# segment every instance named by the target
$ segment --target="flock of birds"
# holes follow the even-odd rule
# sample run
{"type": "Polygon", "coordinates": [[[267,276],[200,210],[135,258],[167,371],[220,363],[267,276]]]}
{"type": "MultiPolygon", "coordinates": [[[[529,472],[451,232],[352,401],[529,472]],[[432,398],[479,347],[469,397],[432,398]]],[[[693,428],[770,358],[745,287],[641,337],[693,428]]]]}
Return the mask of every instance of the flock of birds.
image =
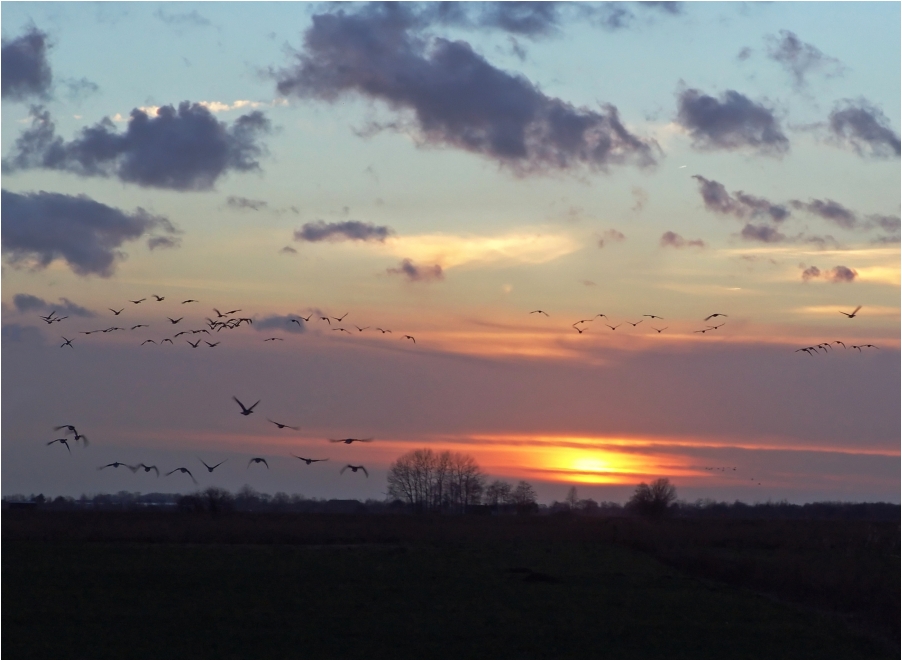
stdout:
{"type": "MultiPolygon", "coordinates": [[[[840,345],[845,349],[857,349],[860,354],[863,348],[869,348],[880,349],[875,345],[871,344],[849,345],[849,348],[842,340],[833,340],[835,341],[821,343],[817,345],[800,348],[795,350],[795,352],[804,352],[810,355],[818,354],[822,351],[829,354],[831,350],[835,350],[834,344],[840,345]]],[[[855,318],[862,307],[860,305],[850,313],[837,311],[850,319],[855,318]]]]}
{"type": "MultiPolygon", "coordinates": [[[[643,314],[639,320],[635,322],[626,320],[614,325],[607,323],[602,324],[614,332],[625,323],[635,328],[647,318],[652,322],[656,319],[664,321],[663,317],[652,314],[643,314]]],[[[599,317],[603,318],[608,322],[612,321],[605,313],[599,313],[588,319],[582,319],[570,325],[580,335],[589,329],[584,325],[592,322],[599,317]]],[[[704,334],[704,333],[721,328],[727,322],[725,322],[711,326],[710,325],[703,329],[692,332],[704,334]]],[[[705,322],[717,317],[727,317],[728,315],[721,313],[713,313],[704,319],[705,322]]],[[[543,310],[538,309],[530,312],[529,314],[540,314],[550,318],[550,313],[543,310]]],[[[669,326],[659,328],[650,325],[651,328],[659,334],[666,330],[668,330],[669,326]]]]}

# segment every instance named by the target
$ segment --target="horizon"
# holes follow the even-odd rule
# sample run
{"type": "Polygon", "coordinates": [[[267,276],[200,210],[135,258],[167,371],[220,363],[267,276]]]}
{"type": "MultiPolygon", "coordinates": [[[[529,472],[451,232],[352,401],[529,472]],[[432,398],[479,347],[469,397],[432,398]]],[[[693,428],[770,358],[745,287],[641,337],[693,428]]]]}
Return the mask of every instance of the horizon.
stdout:
{"type": "Polygon", "coordinates": [[[3,38],[2,493],[70,495],[124,491],[189,493],[211,486],[320,498],[381,499],[390,462],[410,449],[427,448],[472,454],[489,480],[528,481],[544,503],[563,500],[571,485],[595,501],[624,502],[639,483],[666,476],[686,502],[901,502],[900,345],[900,6],[892,3],[589,3],[405,5],[290,3],[18,3],[2,4],[3,38]],[[96,469],[115,461],[190,468],[200,487],[185,477],[96,469]],[[59,425],[73,425],[91,444],[76,443],[59,425]],[[347,463],[366,465],[370,477],[338,470],[347,463]],[[211,476],[199,462],[227,462],[211,476]],[[342,438],[375,439],[367,444],[329,443],[342,438]],[[251,457],[266,457],[270,467],[246,466],[251,457]],[[330,459],[309,466],[290,455],[330,459]]]}

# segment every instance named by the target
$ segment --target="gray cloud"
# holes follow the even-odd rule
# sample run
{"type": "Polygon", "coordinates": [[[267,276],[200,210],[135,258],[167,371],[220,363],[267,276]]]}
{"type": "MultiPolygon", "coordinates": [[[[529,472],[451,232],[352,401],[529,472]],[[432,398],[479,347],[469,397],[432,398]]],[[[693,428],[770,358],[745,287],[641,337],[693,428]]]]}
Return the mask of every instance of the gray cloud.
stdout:
{"type": "Polygon", "coordinates": [[[779,122],[772,110],[751,100],[738,92],[731,90],[724,92],[719,100],[704,94],[696,89],[685,89],[678,96],[678,123],[688,130],[693,139],[693,147],[702,150],[736,150],[749,148],[766,155],[780,156],[789,150],[789,141],[782,132],[779,122]]]}
{"type": "Polygon", "coordinates": [[[76,103],[93,94],[97,93],[100,89],[98,85],[84,77],[80,79],[66,79],[62,81],[62,85],[67,89],[66,96],[69,100],[76,103]]]}
{"type": "Polygon", "coordinates": [[[294,238],[298,241],[317,242],[325,240],[332,241],[352,240],[361,241],[375,241],[382,242],[395,232],[388,226],[378,226],[368,223],[353,220],[331,223],[327,223],[321,219],[310,223],[306,223],[298,230],[294,231],[294,238]]]}
{"type": "Polygon", "coordinates": [[[167,25],[174,27],[207,27],[212,25],[210,21],[201,15],[195,9],[190,12],[172,13],[165,12],[160,7],[153,15],[167,25]]]}
{"type": "Polygon", "coordinates": [[[241,210],[249,210],[258,211],[266,208],[268,205],[267,201],[255,200],[238,196],[228,196],[226,203],[230,208],[241,210]]]}
{"type": "Polygon", "coordinates": [[[598,111],[576,107],[559,99],[546,96],[528,79],[493,67],[465,42],[423,36],[413,31],[416,25],[400,11],[382,5],[367,7],[355,14],[316,14],[293,66],[275,73],[279,94],[333,102],[350,93],[385,102],[399,117],[388,125],[372,125],[371,133],[386,128],[414,130],[423,144],[449,146],[485,156],[521,175],[584,166],[597,171],[615,164],[654,165],[656,144],[631,134],[621,122],[617,109],[608,103],[598,111]]]}
{"type": "Polygon", "coordinates": [[[858,275],[857,271],[845,266],[839,265],[824,273],[824,276],[832,282],[835,283],[852,282],[858,275]]]}
{"type": "Polygon", "coordinates": [[[609,229],[604,232],[598,242],[598,248],[604,248],[607,242],[621,242],[625,240],[625,235],[616,229],[609,229]]]}
{"type": "Polygon", "coordinates": [[[778,243],[786,240],[786,236],[773,227],[768,225],[758,225],[747,223],[742,230],[740,234],[743,239],[753,241],[768,243],[778,243]]]}
{"type": "Polygon", "coordinates": [[[35,311],[57,311],[59,316],[63,315],[83,317],[87,318],[94,317],[95,313],[83,307],[76,304],[64,297],[57,303],[51,303],[31,294],[20,293],[13,296],[13,303],[17,311],[21,313],[35,311]]]}
{"type": "Polygon", "coordinates": [[[841,72],[844,67],[837,59],[827,56],[814,46],[801,41],[793,32],[786,30],[780,30],[780,36],[770,35],[766,38],[768,44],[767,53],[769,58],[781,64],[784,69],[792,76],[795,88],[800,89],[806,86],[807,82],[806,77],[809,73],[820,71],[828,75],[835,75],[841,72]]]}
{"type": "Polygon", "coordinates": [[[877,158],[900,157],[900,136],[891,128],[890,121],[880,109],[862,98],[857,101],[847,99],[838,103],[828,117],[828,127],[834,142],[842,147],[850,149],[863,156],[868,152],[870,156],[877,158]]]}
{"type": "Polygon", "coordinates": [[[660,237],[660,246],[665,247],[681,248],[688,247],[696,247],[703,248],[707,246],[704,241],[700,239],[692,240],[686,240],[680,235],[671,231],[667,231],[660,237]]]}
{"type": "Polygon", "coordinates": [[[3,343],[22,343],[34,345],[41,345],[45,344],[45,340],[39,328],[29,325],[11,324],[3,324],[0,330],[1,339],[3,343]]]}
{"type": "MultiPolygon", "coordinates": [[[[807,282],[812,279],[820,277],[821,273],[820,269],[815,266],[811,266],[804,269],[801,275],[803,281],[807,282]]],[[[803,267],[806,265],[803,264],[799,267],[803,267]]]]}
{"type": "Polygon", "coordinates": [[[743,47],[739,52],[736,57],[738,61],[744,61],[750,58],[753,52],[751,48],[747,47],[743,47]]]}
{"type": "Polygon", "coordinates": [[[306,332],[306,325],[303,319],[293,313],[286,315],[271,315],[254,321],[253,327],[258,331],[273,330],[282,330],[289,333],[298,334],[306,332]]]}
{"type": "Polygon", "coordinates": [[[830,200],[822,200],[814,199],[807,203],[802,202],[798,200],[793,200],[789,203],[794,209],[802,210],[828,220],[845,229],[855,229],[859,224],[855,213],[837,202],[830,200]]]}
{"type": "Polygon", "coordinates": [[[698,174],[692,177],[699,182],[699,190],[702,196],[706,209],[713,212],[743,218],[766,215],[773,221],[778,223],[783,221],[790,215],[790,211],[783,205],[774,203],[763,198],[747,194],[742,191],[734,191],[735,198],[730,195],[722,184],[716,181],[707,179],[698,174]]]}
{"type": "Polygon", "coordinates": [[[52,72],[47,60],[48,34],[32,26],[23,35],[11,40],[3,39],[0,45],[0,97],[14,101],[20,101],[29,97],[48,98],[52,82],[52,72]]]}
{"type": "Polygon", "coordinates": [[[388,268],[386,273],[393,274],[402,275],[412,282],[425,282],[441,280],[444,278],[443,270],[440,265],[424,266],[416,266],[410,259],[404,258],[397,268],[388,268]]]}
{"type": "Polygon", "coordinates": [[[95,274],[104,277],[112,275],[117,261],[126,257],[119,249],[124,242],[137,239],[157,229],[170,233],[177,231],[166,218],[150,214],[140,207],[130,214],[95,201],[87,196],[74,196],[44,192],[19,194],[3,190],[0,205],[3,213],[2,234],[2,253],[15,265],[33,260],[41,269],[57,259],[63,259],[76,274],[83,275],[95,274]]]}
{"type": "Polygon", "coordinates": [[[113,122],[107,118],[95,125],[82,130],[79,137],[68,143],[55,134],[55,127],[49,112],[40,107],[32,107],[32,127],[18,136],[13,154],[3,160],[3,172],[39,168],[66,171],[83,176],[115,177],[122,181],[142,186],[180,190],[210,190],[218,178],[230,171],[242,172],[260,169],[257,160],[266,150],[257,140],[270,130],[270,123],[262,113],[255,111],[237,118],[230,127],[216,120],[210,111],[202,105],[185,101],[176,108],[170,105],[161,107],[154,118],[138,108],[133,110],[125,133],[117,133],[113,122]]]}

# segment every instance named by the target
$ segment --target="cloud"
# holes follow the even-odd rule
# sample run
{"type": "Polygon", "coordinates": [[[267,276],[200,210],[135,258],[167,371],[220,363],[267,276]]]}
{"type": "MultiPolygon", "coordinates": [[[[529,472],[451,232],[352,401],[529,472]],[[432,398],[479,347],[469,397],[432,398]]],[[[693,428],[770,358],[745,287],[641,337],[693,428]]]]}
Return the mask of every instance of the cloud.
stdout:
{"type": "Polygon", "coordinates": [[[870,156],[876,158],[900,157],[900,136],[891,128],[889,120],[879,108],[863,99],[856,101],[847,99],[837,103],[828,118],[828,128],[832,135],[832,141],[842,147],[850,149],[864,157],[867,150],[870,156]]]}
{"type": "Polygon", "coordinates": [[[900,229],[900,217],[898,216],[873,214],[868,216],[868,222],[874,226],[877,226],[886,231],[894,232],[898,233],[900,229]]]}
{"type": "Polygon", "coordinates": [[[744,61],[750,58],[753,52],[753,50],[749,47],[743,47],[739,52],[736,57],[738,61],[744,61]]]}
{"type": "Polygon", "coordinates": [[[766,225],[755,225],[747,222],[740,234],[743,239],[752,241],[756,241],[766,243],[778,243],[786,240],[786,236],[773,227],[766,225]]]}
{"type": "Polygon", "coordinates": [[[693,147],[700,150],[738,150],[748,148],[765,155],[780,156],[789,150],[789,141],[783,133],[773,111],[761,104],[757,104],[738,92],[731,90],[724,92],[719,100],[704,94],[696,89],[685,89],[678,96],[678,123],[688,130],[693,139],[693,147]]]}
{"type": "Polygon", "coordinates": [[[599,111],[577,107],[542,93],[537,86],[521,75],[508,73],[492,66],[465,42],[424,36],[414,31],[415,23],[404,11],[374,4],[354,14],[315,14],[312,25],[305,34],[303,50],[296,53],[294,65],[275,73],[279,94],[332,102],[352,94],[384,102],[396,115],[395,122],[371,125],[370,134],[386,128],[409,131],[423,145],[451,147],[482,155],[521,175],[569,170],[578,167],[605,171],[610,165],[633,164],[641,167],[655,165],[656,143],[636,137],[624,126],[614,105],[604,104],[599,111]]]}
{"type": "Polygon", "coordinates": [[[332,242],[345,240],[362,241],[372,241],[383,242],[395,232],[388,226],[377,226],[372,224],[354,220],[332,223],[327,223],[321,219],[311,223],[306,223],[298,230],[293,233],[296,241],[316,242],[327,240],[332,242]]]}
{"type": "Polygon", "coordinates": [[[164,12],[160,7],[153,15],[167,25],[174,27],[207,27],[212,25],[210,21],[201,15],[195,9],[189,12],[173,13],[164,12]]]}
{"type": "Polygon", "coordinates": [[[793,200],[789,203],[794,209],[802,210],[828,220],[845,229],[855,229],[859,224],[855,213],[837,202],[830,200],[822,200],[814,199],[807,203],[802,202],[798,200],[793,200]]]}
{"type": "Polygon", "coordinates": [[[405,258],[401,262],[398,267],[387,269],[387,273],[392,274],[403,275],[411,282],[427,282],[441,280],[444,278],[443,270],[441,266],[437,264],[430,266],[417,266],[409,259],[405,258]]]}
{"type": "Polygon", "coordinates": [[[625,240],[625,235],[617,230],[613,229],[609,229],[604,232],[598,242],[598,248],[604,248],[607,242],[621,242],[625,240]]]}
{"type": "Polygon", "coordinates": [[[852,282],[858,275],[857,271],[842,265],[838,265],[824,273],[824,276],[829,280],[834,283],[852,282]]]}
{"type": "Polygon", "coordinates": [[[3,324],[0,333],[2,336],[2,343],[19,343],[35,345],[41,345],[45,344],[45,340],[39,328],[29,325],[12,324],[3,324]]]}
{"type": "Polygon", "coordinates": [[[65,297],[61,298],[59,303],[51,303],[31,294],[20,293],[13,296],[13,303],[17,311],[21,313],[35,311],[43,312],[52,311],[56,311],[59,316],[75,316],[88,318],[96,316],[95,313],[87,309],[72,302],[65,297]]]}
{"type": "Polygon", "coordinates": [[[253,327],[258,331],[271,330],[282,330],[289,333],[300,334],[306,332],[306,325],[303,319],[297,315],[292,314],[286,315],[271,315],[254,321],[253,327]]]}
{"type": "MultiPolygon", "coordinates": [[[[820,269],[815,266],[811,266],[804,269],[801,275],[803,281],[807,282],[812,279],[820,277],[821,273],[820,269]]],[[[803,267],[806,265],[803,264],[799,267],[803,267]]]]}
{"type": "Polygon", "coordinates": [[[98,202],[84,195],[76,196],[44,192],[19,194],[3,190],[0,205],[3,214],[2,233],[2,251],[14,265],[33,261],[35,267],[44,268],[57,259],[63,259],[76,274],[83,275],[93,274],[107,277],[113,274],[117,260],[126,257],[119,249],[124,242],[135,240],[157,229],[170,233],[177,232],[168,219],[150,214],[140,207],[130,214],[98,202]]]}
{"type": "Polygon", "coordinates": [[[31,97],[47,99],[52,83],[52,72],[47,60],[48,34],[32,26],[23,35],[11,40],[3,39],[0,48],[0,96],[11,101],[21,101],[31,97]]]}
{"type": "Polygon", "coordinates": [[[158,108],[154,117],[137,108],[132,111],[125,133],[118,133],[109,118],[82,130],[79,137],[68,143],[55,134],[55,127],[49,112],[40,107],[31,107],[32,127],[18,137],[13,154],[3,160],[3,172],[40,168],[70,172],[83,176],[115,177],[121,181],[147,187],[181,190],[207,190],[213,188],[218,178],[230,171],[246,172],[259,169],[257,158],[265,153],[265,147],[258,143],[259,136],[270,131],[269,120],[259,111],[238,117],[230,127],[216,120],[208,109],[199,104],[185,101],[176,108],[170,105],[158,108]]]}
{"type": "Polygon", "coordinates": [[[696,247],[703,248],[707,246],[702,239],[690,240],[688,241],[678,234],[671,231],[667,231],[660,237],[660,246],[665,247],[681,248],[688,247],[696,247]]]}
{"type": "Polygon", "coordinates": [[[265,201],[249,199],[244,197],[234,196],[228,196],[226,203],[228,207],[239,210],[249,210],[258,211],[266,208],[269,204],[265,201]]]}
{"type": "Polygon", "coordinates": [[[771,220],[778,223],[783,221],[790,215],[790,211],[783,205],[777,204],[760,197],[747,194],[742,191],[734,191],[735,198],[730,195],[722,184],[698,175],[693,176],[699,183],[699,190],[702,196],[706,209],[720,214],[737,216],[738,218],[755,217],[762,215],[769,216],[771,220]]]}
{"type": "Polygon", "coordinates": [[[97,93],[100,89],[98,85],[84,77],[80,79],[66,79],[61,82],[67,90],[66,95],[69,100],[76,103],[93,94],[97,93]]]}
{"type": "Polygon", "coordinates": [[[768,44],[767,53],[769,58],[779,63],[792,76],[794,86],[798,91],[807,85],[806,74],[817,71],[824,71],[828,76],[839,74],[844,68],[840,61],[826,55],[813,45],[803,42],[793,32],[786,30],[780,30],[780,37],[769,35],[766,39],[768,44]]]}

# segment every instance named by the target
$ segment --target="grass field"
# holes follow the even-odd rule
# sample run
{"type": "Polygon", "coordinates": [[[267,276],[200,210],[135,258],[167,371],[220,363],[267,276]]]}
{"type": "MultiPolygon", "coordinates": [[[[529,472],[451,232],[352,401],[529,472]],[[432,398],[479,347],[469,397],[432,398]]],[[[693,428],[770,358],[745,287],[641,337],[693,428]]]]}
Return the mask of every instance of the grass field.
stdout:
{"type": "Polygon", "coordinates": [[[2,590],[2,657],[265,658],[517,658],[688,657],[711,658],[869,658],[898,656],[898,644],[846,625],[843,618],[676,571],[644,553],[603,538],[601,522],[556,521],[547,517],[451,518],[232,515],[218,519],[170,514],[5,513],[3,519],[2,590]]]}

